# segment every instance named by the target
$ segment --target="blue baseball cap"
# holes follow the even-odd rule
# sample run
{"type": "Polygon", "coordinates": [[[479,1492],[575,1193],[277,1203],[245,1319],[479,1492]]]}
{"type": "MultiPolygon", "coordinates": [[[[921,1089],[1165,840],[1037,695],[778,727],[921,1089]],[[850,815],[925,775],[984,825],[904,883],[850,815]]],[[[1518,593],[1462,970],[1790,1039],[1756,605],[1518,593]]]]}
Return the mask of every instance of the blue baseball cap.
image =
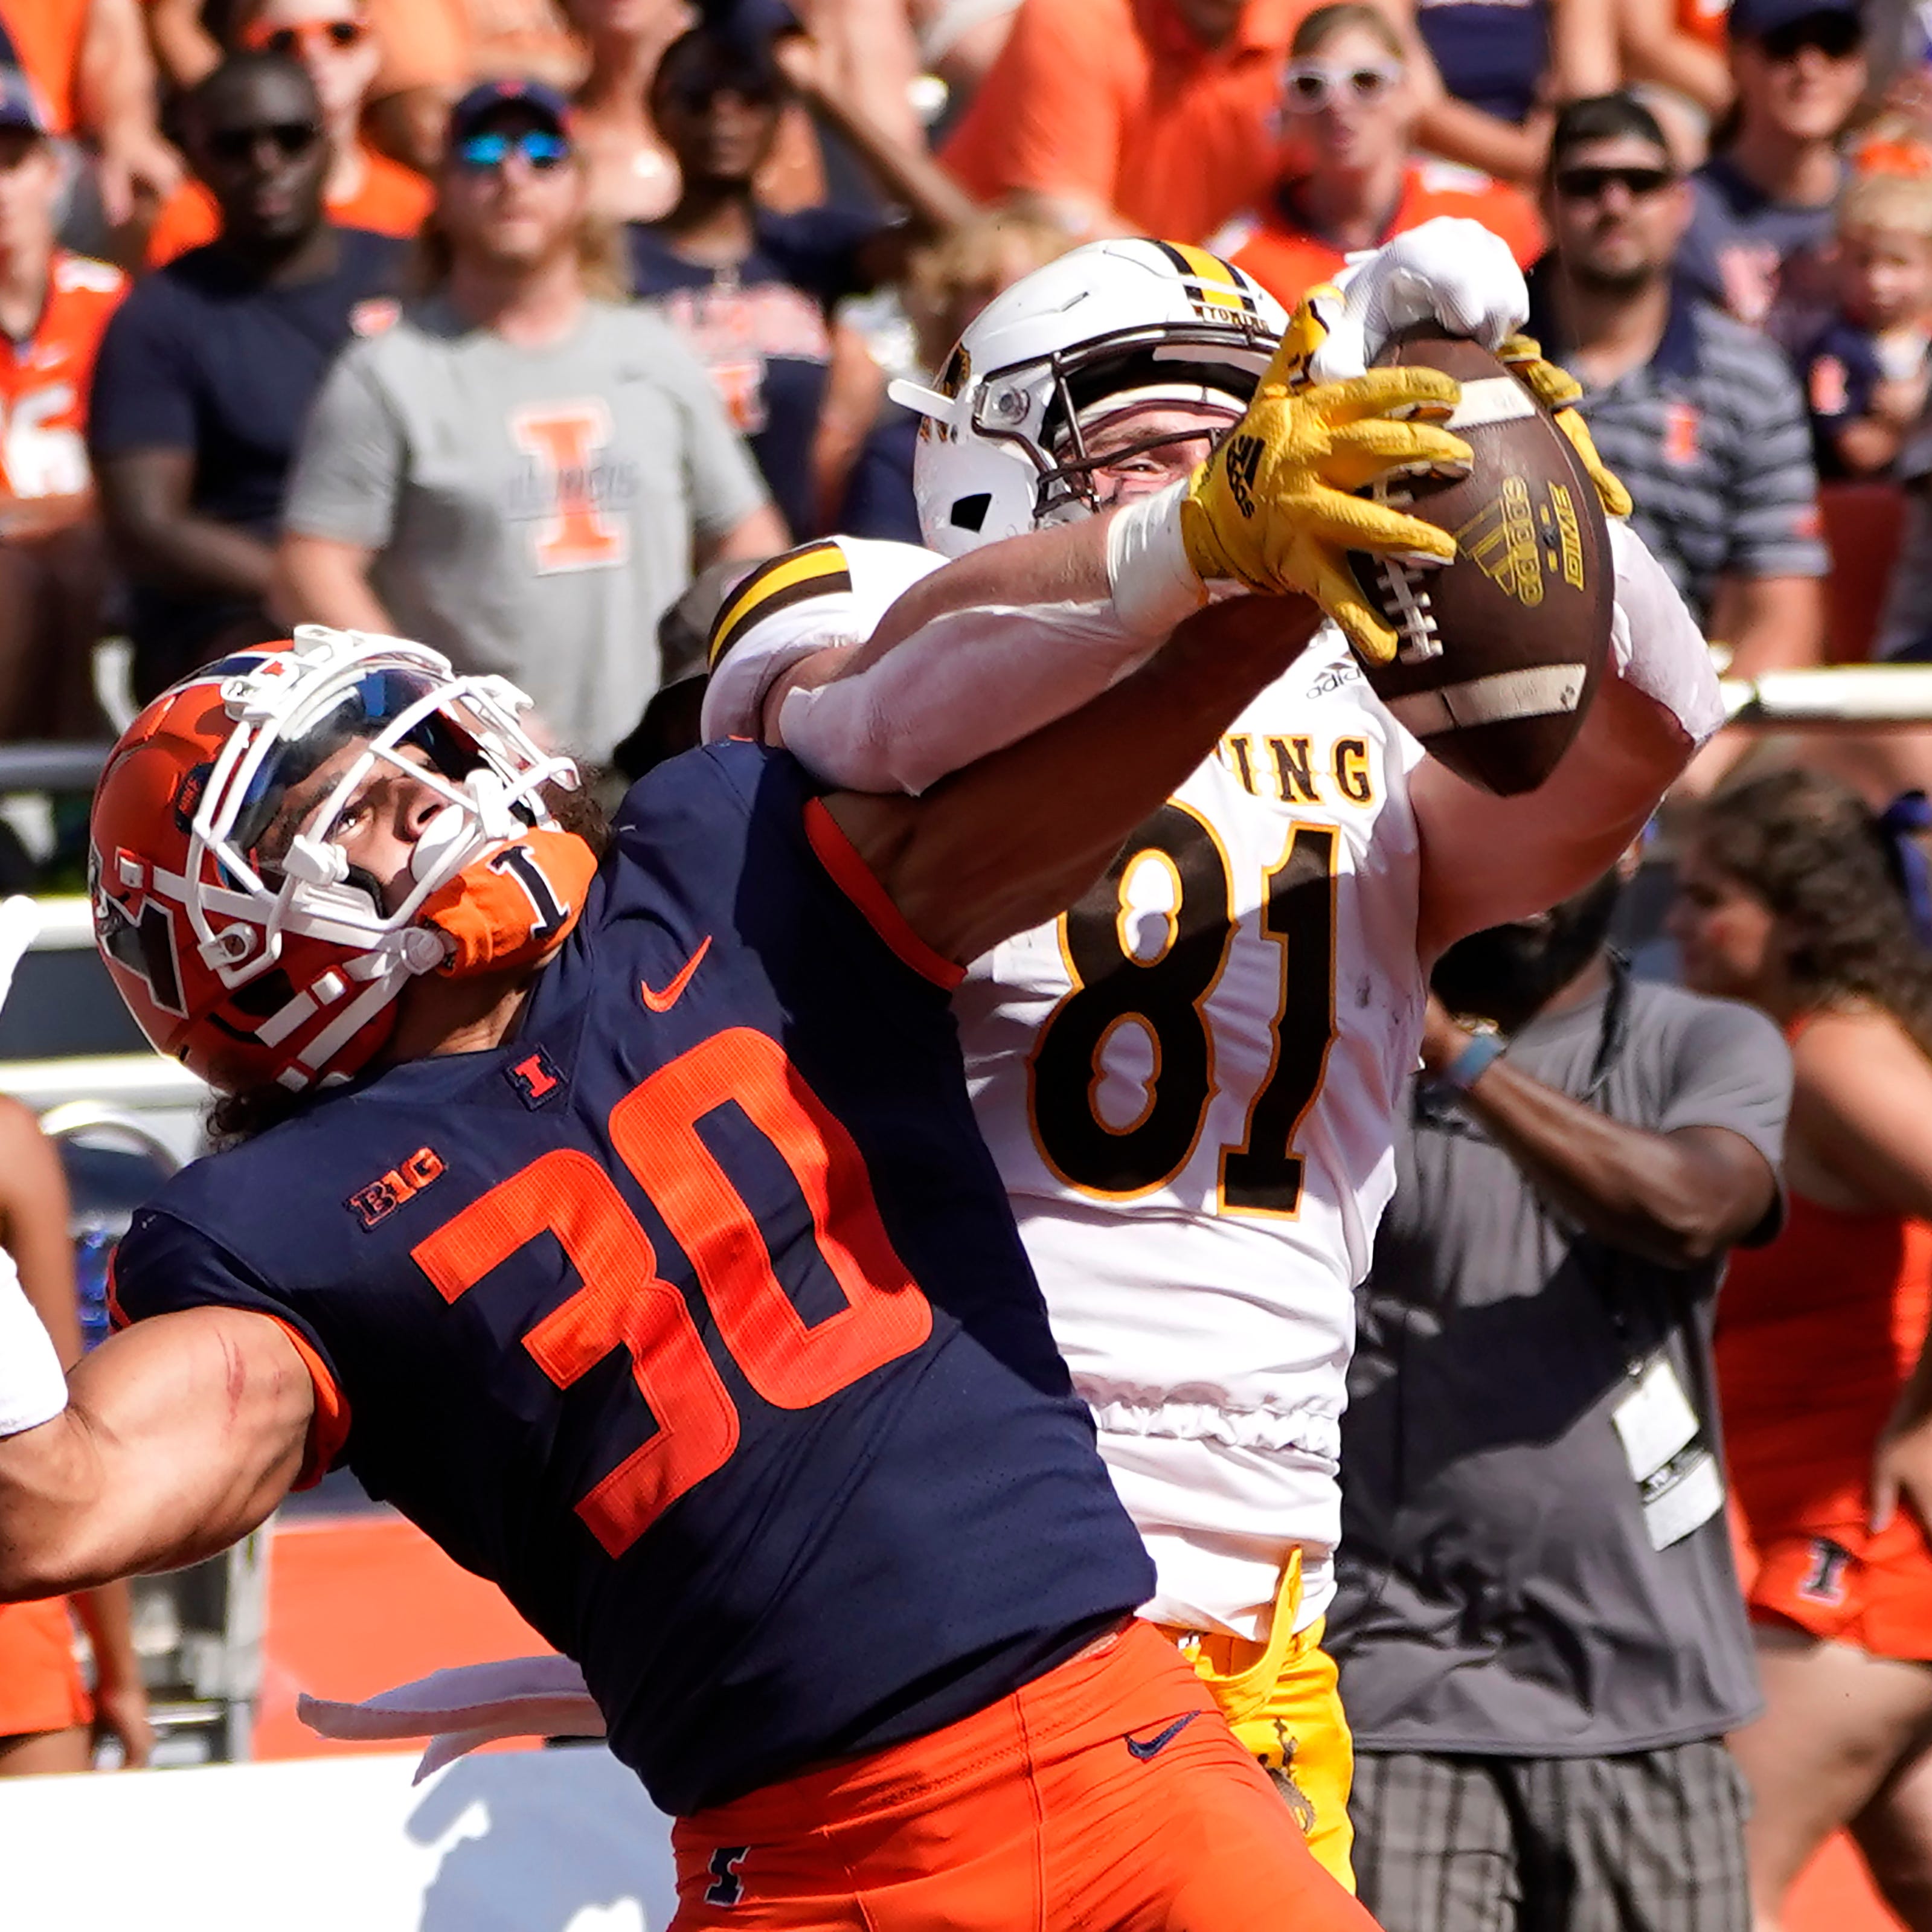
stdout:
{"type": "Polygon", "coordinates": [[[23,130],[44,136],[48,130],[32,84],[24,73],[16,66],[0,66],[0,129],[23,130]]]}
{"type": "Polygon", "coordinates": [[[481,130],[497,113],[514,108],[541,122],[560,136],[568,140],[571,134],[572,110],[568,100],[561,92],[541,80],[512,76],[485,81],[466,92],[451,110],[447,138],[452,146],[481,130]]]}
{"type": "Polygon", "coordinates": [[[1863,26],[1859,0],[1732,0],[1729,16],[1729,31],[1732,37],[1760,40],[1804,20],[1822,17],[1847,19],[1863,26]]]}

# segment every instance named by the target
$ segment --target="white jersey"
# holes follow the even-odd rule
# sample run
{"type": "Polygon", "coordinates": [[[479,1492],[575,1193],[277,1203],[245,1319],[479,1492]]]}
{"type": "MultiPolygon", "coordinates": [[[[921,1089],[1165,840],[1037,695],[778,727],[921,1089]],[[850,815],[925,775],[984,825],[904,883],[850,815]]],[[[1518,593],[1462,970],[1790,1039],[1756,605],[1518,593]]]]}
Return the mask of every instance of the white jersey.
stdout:
{"type": "MultiPolygon", "coordinates": [[[[1157,1621],[1263,1636],[1286,1562],[1301,1552],[1304,1627],[1325,1610],[1340,1524],[1339,1433],[1354,1332],[1354,1296],[1394,1183],[1391,1120],[1417,1058],[1426,988],[1417,953],[1420,850],[1407,783],[1420,752],[1370,692],[1339,632],[1326,626],[1290,671],[1250,704],[1216,751],[1128,843],[1106,880],[1061,920],[1003,943],[973,965],[955,1000],[978,1120],[1006,1183],[1062,1350],[1097,1422],[1101,1450],[1158,1567],[1157,1621]]],[[[761,689],[755,611],[736,612],[735,688],[761,689]]],[[[772,631],[772,650],[792,658],[808,611],[792,598],[772,631]]],[[[706,704],[712,734],[755,724],[706,704]]]]}

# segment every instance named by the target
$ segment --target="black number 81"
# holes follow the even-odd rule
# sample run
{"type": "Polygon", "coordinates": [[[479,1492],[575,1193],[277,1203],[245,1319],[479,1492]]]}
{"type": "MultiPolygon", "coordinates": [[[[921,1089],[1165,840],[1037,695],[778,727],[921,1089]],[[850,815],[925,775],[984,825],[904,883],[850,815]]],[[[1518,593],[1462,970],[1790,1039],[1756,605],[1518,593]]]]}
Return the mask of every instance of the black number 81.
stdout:
{"type": "MultiPolygon", "coordinates": [[[[1199,1139],[1214,1090],[1214,1046],[1203,1007],[1220,977],[1234,932],[1233,881],[1226,856],[1203,820],[1170,802],[1132,837],[1101,881],[1060,920],[1060,941],[1074,985],[1042,1024],[1030,1066],[1030,1103],[1036,1138],[1047,1163],[1072,1187],[1109,1198],[1130,1198],[1165,1186],[1187,1164],[1199,1139]],[[1117,1129],[1100,1118],[1096,1102],[1103,1049],[1117,1027],[1132,1021],[1144,1026],[1154,1047],[1147,1103],[1136,1120],[1117,1129]],[[1147,960],[1128,950],[1126,880],[1149,858],[1165,862],[1175,882],[1167,944],[1147,960]]],[[[1334,1030],[1335,829],[1298,824],[1281,862],[1268,874],[1261,928],[1282,950],[1281,989],[1268,1073],[1248,1112],[1241,1143],[1222,1149],[1220,1174],[1222,1204],[1238,1213],[1292,1215],[1298,1210],[1304,1163],[1292,1148],[1296,1130],[1319,1091],[1334,1030]]]]}

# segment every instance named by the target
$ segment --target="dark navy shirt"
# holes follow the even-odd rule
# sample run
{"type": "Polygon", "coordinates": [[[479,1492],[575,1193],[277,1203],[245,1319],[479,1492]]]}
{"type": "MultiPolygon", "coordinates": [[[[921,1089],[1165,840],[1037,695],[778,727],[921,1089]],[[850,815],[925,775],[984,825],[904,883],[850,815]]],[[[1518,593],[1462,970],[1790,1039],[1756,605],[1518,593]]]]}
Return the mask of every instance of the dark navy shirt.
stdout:
{"type": "Polygon", "coordinates": [[[1112,1490],[968,1103],[948,994],[956,978],[901,921],[787,756],[741,742],[694,751],[658,769],[631,792],[579,925],[536,983],[518,1037],[494,1051],[411,1062],[331,1097],[250,1143],[186,1169],[136,1220],[116,1257],[118,1307],[128,1318],[212,1303],[279,1317],[314,1355],[320,1417],[310,1460],[341,1459],[579,1664],[608,1721],[611,1746],[668,1812],[688,1814],[830,1759],[880,1749],[959,1720],[1037,1676],[1152,1593],[1153,1570],[1112,1490]]]}
{"type": "Polygon", "coordinates": [[[1874,333],[1841,316],[1835,319],[1809,344],[1798,359],[1798,374],[1804,388],[1813,436],[1815,459],[1821,479],[1835,480],[1868,473],[1849,470],[1839,454],[1838,435],[1846,427],[1870,415],[1874,393],[1886,376],[1886,360],[1883,344],[1874,333]]]}
{"type": "Polygon", "coordinates": [[[1678,248],[1676,267],[1698,294],[1752,328],[1776,325],[1788,348],[1794,339],[1789,329],[1804,329],[1803,317],[1814,310],[1823,293],[1824,262],[1835,229],[1835,208],[1774,202],[1723,154],[1708,160],[1692,175],[1693,215],[1678,248]]]}
{"type": "MultiPolygon", "coordinates": [[[[194,512],[269,539],[277,533],[286,480],[312,400],[333,358],[360,320],[373,327],[389,310],[364,308],[397,292],[408,245],[393,238],[345,227],[334,268],[325,276],[288,286],[267,287],[216,244],[191,250],[139,281],[107,327],[95,367],[88,434],[95,460],[145,448],[188,450],[196,458],[190,501],[194,512]]],[[[137,655],[180,656],[236,615],[234,606],[189,599],[136,582],[130,628],[137,655]]]]}
{"type": "Polygon", "coordinates": [[[1418,0],[1415,21],[1449,93],[1472,106],[1514,124],[1522,122],[1537,104],[1538,90],[1549,62],[1550,12],[1547,0],[1418,0]]]}
{"type": "Polygon", "coordinates": [[[760,210],[754,217],[754,247],[742,262],[722,268],[677,254],[668,238],[653,225],[634,223],[628,230],[635,293],[652,303],[671,322],[712,375],[737,428],[745,435],[795,538],[812,535],[820,522],[813,499],[812,448],[830,371],[832,313],[838,300],[868,286],[860,261],[863,248],[882,231],[878,218],[842,209],[821,207],[783,215],[760,210]]]}

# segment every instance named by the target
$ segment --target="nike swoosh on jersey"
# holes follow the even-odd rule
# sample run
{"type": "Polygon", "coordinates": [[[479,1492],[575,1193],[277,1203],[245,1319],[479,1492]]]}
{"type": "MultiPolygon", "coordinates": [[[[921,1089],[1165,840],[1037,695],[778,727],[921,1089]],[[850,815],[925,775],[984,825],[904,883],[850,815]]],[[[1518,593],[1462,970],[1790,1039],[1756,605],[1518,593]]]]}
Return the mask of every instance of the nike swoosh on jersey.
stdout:
{"type": "Polygon", "coordinates": [[[1136,1759],[1143,1761],[1154,1758],[1201,1713],[1190,1711],[1148,1739],[1138,1739],[1130,1736],[1124,1740],[1130,1754],[1136,1759]]]}
{"type": "Polygon", "coordinates": [[[646,1007],[654,1012],[662,1014],[670,1010],[681,997],[709,949],[712,937],[707,934],[678,974],[662,991],[654,991],[646,981],[640,980],[640,996],[646,1007]]]}

